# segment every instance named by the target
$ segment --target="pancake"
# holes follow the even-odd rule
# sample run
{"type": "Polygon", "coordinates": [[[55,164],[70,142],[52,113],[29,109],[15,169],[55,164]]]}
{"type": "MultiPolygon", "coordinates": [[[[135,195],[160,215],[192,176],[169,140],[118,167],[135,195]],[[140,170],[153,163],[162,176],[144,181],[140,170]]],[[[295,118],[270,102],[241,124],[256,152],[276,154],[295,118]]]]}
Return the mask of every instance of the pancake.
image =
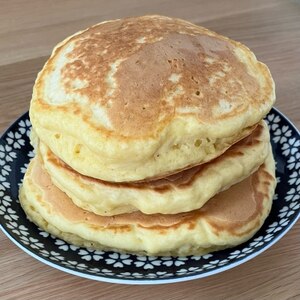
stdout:
{"type": "Polygon", "coordinates": [[[109,217],[100,216],[77,207],[66,194],[61,191],[53,184],[37,158],[32,160],[25,175],[20,192],[20,202],[28,217],[41,228],[73,244],[98,249],[110,249],[130,253],[141,253],[149,255],[198,255],[217,250],[235,246],[246,241],[253,236],[262,225],[269,213],[272,203],[272,199],[276,183],[274,162],[271,150],[266,160],[257,171],[246,179],[214,197],[204,205],[201,209],[190,212],[173,215],[165,215],[159,214],[147,215],[137,212],[109,217]]]}
{"type": "Polygon", "coordinates": [[[49,147],[53,153],[78,172],[84,175],[112,182],[128,182],[141,180],[162,178],[193,166],[207,162],[220,155],[233,144],[250,134],[254,127],[270,110],[275,100],[274,83],[267,67],[257,60],[255,56],[246,46],[206,29],[182,20],[158,16],[146,16],[103,22],[71,36],[56,46],[51,56],[38,76],[34,87],[30,110],[30,118],[36,133],[43,143],[49,147]]]}
{"type": "Polygon", "coordinates": [[[190,211],[200,208],[212,197],[219,192],[244,179],[256,170],[265,160],[269,150],[269,133],[267,125],[262,121],[253,133],[227,150],[223,155],[208,163],[186,170],[174,175],[159,180],[139,183],[112,183],[84,176],[75,171],[54,155],[44,143],[39,143],[38,151],[44,166],[52,181],[56,186],[68,195],[77,206],[100,215],[108,216],[136,211],[148,214],[160,213],[165,214],[173,214],[190,211]]]}

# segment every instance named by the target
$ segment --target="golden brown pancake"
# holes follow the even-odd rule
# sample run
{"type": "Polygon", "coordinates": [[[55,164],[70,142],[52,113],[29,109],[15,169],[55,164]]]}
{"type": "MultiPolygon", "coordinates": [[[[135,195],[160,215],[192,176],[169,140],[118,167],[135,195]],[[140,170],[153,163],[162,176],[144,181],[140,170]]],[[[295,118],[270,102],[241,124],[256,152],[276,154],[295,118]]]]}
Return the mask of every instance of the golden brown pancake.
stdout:
{"type": "Polygon", "coordinates": [[[34,87],[30,110],[30,115],[33,127],[39,138],[50,148],[52,152],[81,174],[108,181],[125,182],[164,177],[182,170],[208,161],[220,155],[233,144],[250,133],[254,126],[265,116],[275,101],[274,84],[268,68],[256,59],[254,55],[246,46],[203,28],[182,20],[158,16],[145,16],[104,22],[77,33],[58,44],[37,79],[34,87]]]}
{"type": "Polygon", "coordinates": [[[201,209],[190,212],[173,215],[164,215],[160,214],[148,215],[137,212],[109,217],[100,216],[77,207],[66,194],[61,191],[53,184],[36,157],[32,160],[26,173],[20,193],[21,205],[30,219],[43,229],[71,243],[82,245],[98,249],[115,249],[122,252],[135,253],[144,253],[148,255],[183,255],[200,254],[237,245],[251,238],[261,226],[268,215],[271,207],[273,194],[276,184],[274,162],[271,150],[266,160],[257,171],[246,179],[214,197],[204,205],[201,209]]]}
{"type": "Polygon", "coordinates": [[[96,214],[109,216],[124,213],[129,213],[137,210],[147,214],[161,213],[166,214],[173,214],[190,211],[200,208],[212,197],[219,192],[244,179],[254,172],[265,160],[269,151],[269,133],[267,125],[262,121],[251,135],[231,147],[222,155],[210,162],[192,168],[162,179],[148,182],[128,183],[112,183],[89,177],[80,174],[71,168],[51,152],[49,148],[40,141],[38,151],[44,166],[54,184],[69,196],[77,206],[96,214]]]}

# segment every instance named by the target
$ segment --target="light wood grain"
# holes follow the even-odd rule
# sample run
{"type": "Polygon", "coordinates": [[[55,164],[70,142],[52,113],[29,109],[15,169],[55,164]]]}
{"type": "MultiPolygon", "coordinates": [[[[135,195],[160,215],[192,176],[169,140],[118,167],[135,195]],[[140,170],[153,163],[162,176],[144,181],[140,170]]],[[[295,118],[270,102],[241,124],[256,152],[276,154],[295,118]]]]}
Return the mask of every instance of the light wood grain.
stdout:
{"type": "MultiPolygon", "coordinates": [[[[0,133],[21,114],[28,109],[34,79],[56,43],[78,30],[103,20],[132,15],[156,13],[180,17],[204,26],[245,43],[255,52],[258,58],[268,64],[274,77],[277,88],[277,106],[300,128],[300,1],[255,1],[218,1],[204,0],[198,1],[160,0],[146,1],[130,0],[118,1],[75,0],[65,1],[51,0],[5,1],[0,0],[0,133]]],[[[290,232],[275,245],[258,257],[234,269],[203,279],[188,282],[157,286],[138,286],[116,285],[86,280],[56,270],[44,265],[25,254],[0,233],[0,299],[165,299],[300,299],[300,226],[299,221],[290,232]]]]}

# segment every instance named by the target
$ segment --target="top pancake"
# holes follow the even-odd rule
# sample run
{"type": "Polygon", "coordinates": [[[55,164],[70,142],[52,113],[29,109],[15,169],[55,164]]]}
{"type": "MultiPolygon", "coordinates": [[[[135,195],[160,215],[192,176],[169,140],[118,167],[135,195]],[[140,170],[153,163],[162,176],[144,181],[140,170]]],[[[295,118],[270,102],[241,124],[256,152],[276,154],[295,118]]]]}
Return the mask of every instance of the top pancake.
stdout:
{"type": "Polygon", "coordinates": [[[147,16],[110,21],[98,24],[68,38],[57,46],[38,77],[34,89],[30,113],[33,126],[39,136],[51,149],[54,153],[82,174],[110,181],[129,181],[140,180],[151,177],[161,177],[192,165],[202,163],[219,155],[229,146],[241,138],[245,129],[254,125],[269,111],[274,102],[274,84],[268,69],[265,65],[257,61],[253,53],[245,46],[215,33],[182,20],[158,16],[147,16]],[[91,162],[95,164],[95,168],[91,167],[91,162]]]}

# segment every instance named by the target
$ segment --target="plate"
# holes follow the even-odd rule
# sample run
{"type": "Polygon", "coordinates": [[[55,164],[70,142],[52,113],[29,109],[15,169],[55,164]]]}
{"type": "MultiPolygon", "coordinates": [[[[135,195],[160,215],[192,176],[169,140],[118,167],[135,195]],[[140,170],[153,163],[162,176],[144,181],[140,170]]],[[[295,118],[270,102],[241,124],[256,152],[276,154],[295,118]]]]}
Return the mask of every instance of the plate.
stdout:
{"type": "Polygon", "coordinates": [[[30,121],[27,113],[20,117],[2,136],[0,142],[0,227],[10,240],[27,253],[42,262],[63,271],[86,278],[113,283],[142,284],[155,284],[176,282],[190,280],[204,277],[224,271],[239,265],[255,257],[267,249],[283,237],[298,219],[300,215],[300,133],[287,118],[276,109],[272,109],[266,118],[270,129],[272,146],[276,163],[277,188],[276,188],[272,210],[264,225],[251,240],[237,247],[201,256],[175,257],[155,257],[121,254],[113,252],[96,251],[75,246],[58,239],[37,227],[27,219],[19,203],[18,196],[18,189],[30,160],[34,155],[33,150],[29,142],[30,121]]]}

